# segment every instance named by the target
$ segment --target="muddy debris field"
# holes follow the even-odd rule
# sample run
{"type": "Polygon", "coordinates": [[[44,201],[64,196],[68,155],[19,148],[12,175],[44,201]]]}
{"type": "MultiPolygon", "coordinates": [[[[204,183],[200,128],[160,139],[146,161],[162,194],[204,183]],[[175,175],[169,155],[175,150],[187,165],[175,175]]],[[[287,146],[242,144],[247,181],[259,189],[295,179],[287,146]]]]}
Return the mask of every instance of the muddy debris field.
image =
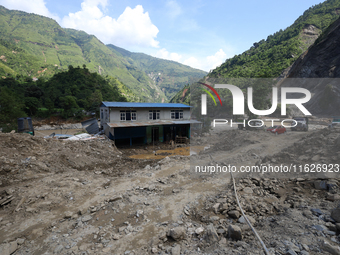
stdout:
{"type": "Polygon", "coordinates": [[[340,129],[319,128],[305,132],[288,132],[279,136],[263,131],[223,130],[215,129],[211,133],[192,138],[190,145],[177,147],[175,152],[169,145],[144,146],[116,148],[112,140],[65,141],[49,139],[16,133],[10,134],[0,133],[0,255],[18,254],[174,254],[265,254],[264,250],[243,216],[237,202],[230,173],[210,174],[193,171],[195,162],[207,162],[211,164],[231,164],[238,168],[242,166],[326,164],[334,167],[333,173],[302,173],[297,175],[249,173],[241,176],[235,175],[236,188],[242,209],[272,255],[340,254],[340,213],[339,172],[334,171],[340,162],[340,129]]]}

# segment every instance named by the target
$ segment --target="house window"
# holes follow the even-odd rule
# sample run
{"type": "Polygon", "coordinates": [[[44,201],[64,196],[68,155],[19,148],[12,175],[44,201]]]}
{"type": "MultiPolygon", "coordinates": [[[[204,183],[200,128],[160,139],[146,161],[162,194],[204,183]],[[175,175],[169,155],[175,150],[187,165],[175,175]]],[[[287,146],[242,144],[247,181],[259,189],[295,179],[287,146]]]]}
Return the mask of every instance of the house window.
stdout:
{"type": "Polygon", "coordinates": [[[120,120],[122,121],[126,121],[126,115],[125,111],[121,111],[120,114],[120,120]]]}
{"type": "Polygon", "coordinates": [[[171,110],[171,119],[183,119],[183,110],[171,110]]]}
{"type": "Polygon", "coordinates": [[[103,109],[101,109],[101,119],[104,119],[103,114],[103,109]]]}
{"type": "Polygon", "coordinates": [[[137,120],[137,114],[135,110],[122,110],[124,111],[120,111],[120,120],[123,121],[133,121],[137,120]]]}
{"type": "Polygon", "coordinates": [[[105,109],[105,115],[104,113],[105,119],[107,122],[109,119],[108,109],[105,109]]]}
{"type": "Polygon", "coordinates": [[[137,120],[137,116],[136,112],[131,112],[131,120],[137,120]]]}
{"type": "Polygon", "coordinates": [[[160,118],[160,110],[149,110],[149,120],[159,120],[160,118]]]}

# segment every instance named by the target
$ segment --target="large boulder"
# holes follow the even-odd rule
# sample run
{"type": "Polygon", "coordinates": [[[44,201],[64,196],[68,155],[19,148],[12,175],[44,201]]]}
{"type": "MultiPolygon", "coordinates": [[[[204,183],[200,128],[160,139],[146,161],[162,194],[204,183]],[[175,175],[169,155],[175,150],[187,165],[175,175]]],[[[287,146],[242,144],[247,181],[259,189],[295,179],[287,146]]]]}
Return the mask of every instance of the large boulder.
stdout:
{"type": "Polygon", "coordinates": [[[184,227],[177,227],[170,229],[167,234],[167,236],[171,237],[172,238],[176,241],[181,240],[185,238],[185,232],[186,234],[184,227]]]}
{"type": "Polygon", "coordinates": [[[228,234],[229,238],[233,239],[234,240],[242,240],[242,232],[240,227],[236,225],[229,225],[228,230],[228,234]]]}
{"type": "Polygon", "coordinates": [[[340,208],[336,208],[335,210],[334,208],[331,212],[331,217],[338,223],[340,223],[340,208]]]}

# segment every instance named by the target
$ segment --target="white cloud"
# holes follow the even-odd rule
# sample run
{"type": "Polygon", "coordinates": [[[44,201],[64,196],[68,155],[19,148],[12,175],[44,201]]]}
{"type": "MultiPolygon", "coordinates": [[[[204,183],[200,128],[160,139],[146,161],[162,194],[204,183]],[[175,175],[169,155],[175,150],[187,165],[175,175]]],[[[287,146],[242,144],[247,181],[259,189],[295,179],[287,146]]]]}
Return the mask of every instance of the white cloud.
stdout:
{"type": "Polygon", "coordinates": [[[194,57],[190,57],[183,61],[183,64],[191,66],[191,67],[207,71],[209,71],[216,68],[216,67],[220,65],[226,60],[227,56],[225,52],[221,49],[218,51],[213,55],[205,57],[198,59],[194,57]]]}
{"type": "Polygon", "coordinates": [[[164,48],[161,49],[156,52],[155,57],[161,58],[163,59],[172,60],[177,62],[181,62],[180,61],[182,57],[180,54],[176,53],[170,53],[164,48]]]}
{"type": "Polygon", "coordinates": [[[109,16],[105,16],[102,11],[98,6],[104,8],[108,5],[106,0],[85,0],[81,5],[81,10],[75,13],[70,13],[62,19],[61,25],[64,27],[82,30],[90,34],[93,34],[106,44],[111,43],[121,47],[134,46],[158,47],[159,42],[155,39],[159,31],[157,27],[151,22],[148,12],[144,12],[143,6],[138,5],[134,8],[126,7],[125,11],[116,19],[109,16]]]}
{"type": "Polygon", "coordinates": [[[189,66],[193,68],[195,68],[206,71],[209,71],[216,68],[216,67],[220,65],[227,59],[227,55],[223,50],[223,49],[218,50],[214,55],[203,57],[196,57],[192,56],[185,58],[181,55],[177,53],[173,52],[171,53],[164,48],[163,48],[159,50],[154,54],[150,54],[156,57],[168,60],[172,60],[189,66]]]}
{"type": "Polygon", "coordinates": [[[212,69],[216,69],[215,68],[220,65],[225,61],[227,56],[225,52],[221,49],[219,51],[214,54],[216,55],[209,56],[205,59],[207,59],[207,66],[211,66],[208,68],[212,69]]]}
{"type": "Polygon", "coordinates": [[[38,14],[44,16],[54,19],[58,22],[61,19],[55,14],[53,14],[47,9],[46,4],[44,0],[0,0],[0,4],[11,10],[19,10],[24,11],[30,13],[38,14]]]}
{"type": "Polygon", "coordinates": [[[204,70],[203,67],[202,63],[197,58],[193,57],[191,57],[187,58],[187,59],[183,61],[183,64],[187,65],[194,68],[198,68],[199,69],[204,70]]]}

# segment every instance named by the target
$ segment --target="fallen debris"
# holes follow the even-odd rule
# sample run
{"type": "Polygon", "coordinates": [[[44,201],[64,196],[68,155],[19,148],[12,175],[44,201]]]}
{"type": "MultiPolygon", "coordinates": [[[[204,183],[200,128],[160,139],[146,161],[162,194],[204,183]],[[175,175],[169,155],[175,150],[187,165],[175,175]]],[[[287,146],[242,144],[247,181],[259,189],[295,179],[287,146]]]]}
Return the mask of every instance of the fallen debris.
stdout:
{"type": "Polygon", "coordinates": [[[10,196],[8,196],[0,200],[0,206],[3,206],[11,202],[14,198],[11,194],[10,196]]]}
{"type": "MultiPolygon", "coordinates": [[[[56,139],[47,139],[20,134],[0,134],[0,229],[0,254],[8,254],[10,246],[15,254],[31,254],[44,252],[48,254],[152,254],[227,254],[263,254],[251,229],[245,222],[240,212],[229,175],[194,174],[191,167],[193,157],[205,158],[208,153],[216,153],[212,156],[234,165],[262,163],[279,164],[296,161],[298,157],[306,157],[306,163],[318,154],[321,161],[339,162],[339,150],[334,142],[340,135],[340,131],[334,129],[327,131],[297,132],[280,136],[268,136],[271,134],[233,130],[229,130],[207,136],[198,137],[193,148],[201,147],[194,156],[158,155],[163,157],[158,159],[132,158],[128,156],[146,154],[163,149],[160,145],[128,148],[119,148],[120,154],[115,148],[113,141],[106,139],[74,140],[67,142],[56,139]],[[232,141],[234,148],[222,140],[232,141]]],[[[239,196],[239,201],[248,219],[254,226],[271,254],[338,254],[340,225],[337,219],[340,183],[338,178],[312,178],[308,175],[280,178],[250,174],[241,178],[235,177],[235,183],[239,196]]]]}
{"type": "Polygon", "coordinates": [[[20,206],[25,202],[26,198],[27,197],[23,197],[18,204],[14,211],[15,212],[19,211],[20,206]]]}

